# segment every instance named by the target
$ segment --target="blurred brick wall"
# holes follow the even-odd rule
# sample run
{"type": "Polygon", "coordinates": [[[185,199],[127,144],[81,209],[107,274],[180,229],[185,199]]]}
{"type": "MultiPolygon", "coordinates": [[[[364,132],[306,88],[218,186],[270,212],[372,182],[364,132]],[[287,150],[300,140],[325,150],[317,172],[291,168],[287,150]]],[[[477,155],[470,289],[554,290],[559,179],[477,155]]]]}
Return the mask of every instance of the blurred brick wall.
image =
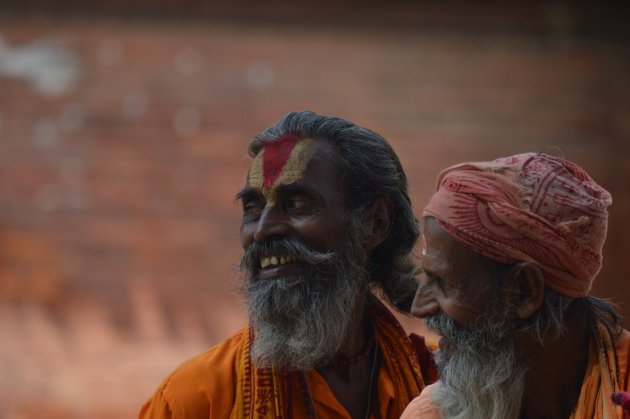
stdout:
{"type": "MultiPolygon", "coordinates": [[[[0,17],[0,374],[0,418],[131,418],[167,372],[181,361],[228,336],[245,321],[235,290],[235,264],[239,257],[239,207],[232,202],[248,164],[245,151],[249,138],[290,110],[304,109],[344,117],[380,132],[393,143],[407,171],[417,214],[432,192],[437,171],[450,164],[532,150],[560,150],[568,158],[582,165],[614,195],[604,267],[593,292],[630,306],[630,291],[624,286],[625,264],[629,255],[630,167],[630,38],[619,23],[628,21],[615,9],[576,9],[561,3],[481,10],[455,3],[422,11],[403,1],[390,8],[374,5],[360,9],[343,8],[331,17],[321,8],[310,7],[308,13],[289,7],[262,8],[225,5],[169,20],[171,3],[157,1],[152,18],[138,18],[138,4],[127,7],[137,13],[134,19],[123,17],[124,2],[96,2],[103,7],[91,12],[68,0],[47,11],[43,1],[5,5],[0,17]]],[[[419,330],[418,321],[404,320],[408,330],[419,330]]]]}

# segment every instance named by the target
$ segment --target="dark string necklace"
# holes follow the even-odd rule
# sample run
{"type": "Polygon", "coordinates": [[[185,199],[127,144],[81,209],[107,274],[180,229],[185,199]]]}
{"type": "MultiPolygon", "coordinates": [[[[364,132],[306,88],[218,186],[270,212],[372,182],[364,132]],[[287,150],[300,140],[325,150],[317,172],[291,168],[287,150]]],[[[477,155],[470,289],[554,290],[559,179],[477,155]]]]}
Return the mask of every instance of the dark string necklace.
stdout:
{"type": "MultiPolygon", "coordinates": [[[[376,372],[378,361],[378,354],[379,350],[377,341],[372,327],[370,327],[370,336],[367,343],[362,351],[350,357],[339,357],[332,362],[331,365],[338,366],[343,366],[347,367],[366,359],[372,354],[368,386],[368,401],[365,418],[369,419],[372,408],[378,404],[378,399],[374,390],[376,372]]],[[[303,394],[306,413],[308,419],[317,419],[317,415],[310,387],[304,371],[300,371],[297,375],[301,392],[303,394]]]]}
{"type": "Polygon", "coordinates": [[[333,359],[330,363],[330,365],[339,367],[340,366],[349,366],[365,360],[369,357],[372,352],[373,348],[373,343],[375,339],[374,333],[372,331],[369,327],[368,336],[366,342],[362,350],[355,354],[349,357],[343,355],[339,355],[333,359]]]}

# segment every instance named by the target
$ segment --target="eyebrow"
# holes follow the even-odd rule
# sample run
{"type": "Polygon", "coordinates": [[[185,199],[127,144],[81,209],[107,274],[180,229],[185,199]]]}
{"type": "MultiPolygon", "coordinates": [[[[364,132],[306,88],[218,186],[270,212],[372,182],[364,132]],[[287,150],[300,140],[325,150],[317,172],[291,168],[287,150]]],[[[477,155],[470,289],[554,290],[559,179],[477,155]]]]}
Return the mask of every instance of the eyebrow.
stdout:
{"type": "Polygon", "coordinates": [[[438,278],[442,278],[442,276],[438,274],[431,270],[427,269],[423,267],[422,270],[423,273],[427,276],[435,277],[438,278]]]}
{"type": "Polygon", "coordinates": [[[456,276],[451,266],[448,267],[442,274],[438,273],[430,269],[426,269],[423,265],[422,269],[425,275],[427,276],[441,279],[442,281],[446,281],[445,277],[448,276],[450,281],[455,281],[462,284],[469,284],[471,283],[470,279],[475,277],[475,272],[463,272],[460,276],[456,276]]]}
{"type": "Polygon", "coordinates": [[[283,195],[288,194],[294,194],[307,193],[313,195],[317,193],[310,188],[298,182],[294,182],[290,184],[279,185],[278,189],[278,193],[283,195]]]}
{"type": "Polygon", "coordinates": [[[234,200],[237,201],[241,200],[245,198],[251,198],[259,195],[259,191],[257,189],[249,187],[246,187],[240,191],[236,194],[234,200]]]}
{"type": "Polygon", "coordinates": [[[452,266],[448,265],[446,266],[438,264],[437,266],[433,263],[429,263],[428,269],[425,265],[425,259],[427,258],[423,259],[422,269],[425,274],[428,275],[439,278],[443,278],[448,275],[452,274],[452,266]]]}
{"type": "MultiPolygon", "coordinates": [[[[294,182],[290,184],[279,185],[277,189],[277,195],[285,195],[306,194],[314,197],[318,199],[322,199],[320,193],[310,187],[304,185],[298,182],[294,182]]],[[[247,198],[253,198],[258,197],[262,194],[259,189],[250,187],[245,187],[235,195],[235,202],[247,198]]]]}

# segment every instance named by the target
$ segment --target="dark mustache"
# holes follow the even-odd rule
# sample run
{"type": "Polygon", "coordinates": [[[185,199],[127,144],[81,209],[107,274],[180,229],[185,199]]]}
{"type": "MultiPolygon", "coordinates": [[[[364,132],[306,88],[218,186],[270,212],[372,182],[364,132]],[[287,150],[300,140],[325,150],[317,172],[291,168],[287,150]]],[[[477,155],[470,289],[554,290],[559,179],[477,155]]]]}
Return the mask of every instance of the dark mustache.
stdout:
{"type": "Polygon", "coordinates": [[[259,267],[259,261],[262,256],[273,255],[286,255],[293,256],[296,260],[310,264],[323,264],[332,262],[336,256],[335,252],[321,252],[302,242],[294,238],[275,238],[260,242],[254,241],[245,251],[240,263],[241,269],[246,269],[252,272],[256,272],[259,267]]]}

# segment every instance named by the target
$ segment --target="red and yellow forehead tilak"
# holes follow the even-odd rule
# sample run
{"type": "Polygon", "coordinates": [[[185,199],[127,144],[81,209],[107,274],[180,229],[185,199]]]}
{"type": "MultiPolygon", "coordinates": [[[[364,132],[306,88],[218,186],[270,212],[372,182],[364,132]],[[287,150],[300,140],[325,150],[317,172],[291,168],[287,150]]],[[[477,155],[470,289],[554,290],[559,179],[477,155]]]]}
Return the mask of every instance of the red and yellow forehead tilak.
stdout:
{"type": "Polygon", "coordinates": [[[289,135],[265,146],[254,159],[248,175],[248,186],[257,189],[261,190],[267,201],[267,206],[275,203],[277,187],[295,182],[301,178],[311,160],[316,142],[312,139],[300,139],[293,135],[289,135]]]}

